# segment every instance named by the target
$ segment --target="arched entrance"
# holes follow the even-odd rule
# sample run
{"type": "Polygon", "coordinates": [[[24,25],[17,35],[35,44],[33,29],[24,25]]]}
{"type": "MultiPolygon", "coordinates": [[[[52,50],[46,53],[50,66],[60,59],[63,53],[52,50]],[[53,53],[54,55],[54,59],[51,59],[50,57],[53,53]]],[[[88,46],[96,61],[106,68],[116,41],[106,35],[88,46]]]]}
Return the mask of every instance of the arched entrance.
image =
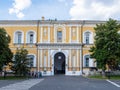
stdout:
{"type": "Polygon", "coordinates": [[[65,53],[59,52],[55,54],[54,57],[54,74],[65,74],[65,58],[66,58],[64,54],[65,53]]]}

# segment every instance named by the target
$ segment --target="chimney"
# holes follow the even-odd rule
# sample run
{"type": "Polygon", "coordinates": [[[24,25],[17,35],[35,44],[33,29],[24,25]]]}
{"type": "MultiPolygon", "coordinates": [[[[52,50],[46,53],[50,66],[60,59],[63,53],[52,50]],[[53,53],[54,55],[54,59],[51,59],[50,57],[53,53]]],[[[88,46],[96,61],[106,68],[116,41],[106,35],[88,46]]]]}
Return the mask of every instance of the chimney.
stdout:
{"type": "Polygon", "coordinates": [[[43,16],[41,18],[43,22],[45,19],[45,17],[43,16]]]}

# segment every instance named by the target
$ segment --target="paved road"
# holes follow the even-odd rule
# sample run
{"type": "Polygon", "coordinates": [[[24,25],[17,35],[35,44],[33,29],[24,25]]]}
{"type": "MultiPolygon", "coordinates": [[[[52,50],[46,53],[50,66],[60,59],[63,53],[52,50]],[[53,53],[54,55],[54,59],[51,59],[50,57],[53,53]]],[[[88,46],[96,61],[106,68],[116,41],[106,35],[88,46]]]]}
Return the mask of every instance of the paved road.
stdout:
{"type": "Polygon", "coordinates": [[[64,76],[58,75],[57,76],[49,77],[45,77],[43,82],[42,80],[42,82],[37,84],[28,90],[120,90],[120,87],[117,87],[113,85],[105,80],[102,80],[88,79],[81,76],[80,77],[64,76]]]}
{"type": "MultiPolygon", "coordinates": [[[[115,86],[115,85],[112,84],[112,83],[105,80],[101,80],[91,79],[85,78],[81,76],[75,77],[71,76],[57,75],[56,76],[46,77],[45,77],[38,79],[32,79],[22,81],[22,80],[17,81],[19,80],[14,81],[8,80],[9,81],[5,80],[0,80],[0,90],[120,90],[120,87],[115,86]]],[[[114,82],[118,84],[120,86],[120,80],[112,80],[112,82],[114,82]]]]}
{"type": "Polygon", "coordinates": [[[29,79],[24,81],[11,84],[1,87],[0,90],[29,90],[29,88],[30,88],[38,83],[39,83],[44,79],[29,79]]]}

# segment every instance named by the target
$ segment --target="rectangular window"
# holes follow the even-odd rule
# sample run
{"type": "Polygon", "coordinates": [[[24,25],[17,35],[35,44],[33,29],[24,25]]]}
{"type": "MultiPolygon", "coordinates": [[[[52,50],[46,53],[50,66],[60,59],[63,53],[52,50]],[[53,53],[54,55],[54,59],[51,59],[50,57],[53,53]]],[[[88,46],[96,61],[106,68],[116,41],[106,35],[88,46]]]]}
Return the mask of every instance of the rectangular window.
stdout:
{"type": "Polygon", "coordinates": [[[30,34],[30,43],[33,43],[33,39],[34,35],[32,34],[30,34]]]}
{"type": "Polygon", "coordinates": [[[86,40],[86,44],[89,44],[89,37],[87,35],[86,40]]]}
{"type": "Polygon", "coordinates": [[[91,42],[89,41],[90,39],[90,34],[91,33],[87,32],[85,34],[85,43],[88,44],[91,42]]]}
{"type": "Polygon", "coordinates": [[[22,40],[22,34],[20,33],[18,33],[18,43],[22,43],[21,38],[22,40]]]}
{"type": "Polygon", "coordinates": [[[89,67],[89,58],[86,58],[85,66],[88,67],[89,67]]]}
{"type": "Polygon", "coordinates": [[[62,42],[62,31],[57,31],[57,42],[62,42]]]}
{"type": "Polygon", "coordinates": [[[34,56],[32,55],[28,55],[28,65],[29,67],[33,67],[34,65],[33,66],[34,62],[34,56]]]}

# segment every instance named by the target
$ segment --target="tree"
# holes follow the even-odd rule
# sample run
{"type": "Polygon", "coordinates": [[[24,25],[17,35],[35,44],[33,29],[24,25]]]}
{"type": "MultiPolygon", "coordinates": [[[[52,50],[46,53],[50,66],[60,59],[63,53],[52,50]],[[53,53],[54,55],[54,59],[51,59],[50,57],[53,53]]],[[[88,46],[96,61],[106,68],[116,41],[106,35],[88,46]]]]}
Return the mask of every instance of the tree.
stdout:
{"type": "Polygon", "coordinates": [[[14,60],[13,64],[11,68],[15,73],[15,75],[20,76],[26,76],[27,75],[29,71],[29,66],[28,68],[29,63],[28,60],[30,59],[27,58],[28,52],[26,49],[22,48],[21,49],[17,49],[14,59],[14,60]]]}
{"type": "Polygon", "coordinates": [[[119,63],[120,65],[119,61],[120,63],[120,34],[118,32],[120,29],[120,24],[118,24],[116,20],[111,19],[110,18],[108,22],[107,20],[107,22],[103,24],[99,24],[98,26],[98,23],[94,29],[95,29],[96,36],[94,37],[95,41],[95,45],[92,47],[91,47],[90,51],[91,53],[92,51],[91,58],[95,58],[97,63],[97,67],[101,69],[102,69],[103,73],[104,74],[105,74],[106,66],[107,64],[109,68],[109,69],[114,70],[116,66],[118,66],[119,63]]]}
{"type": "Polygon", "coordinates": [[[9,47],[10,40],[10,36],[5,32],[7,31],[3,28],[0,28],[0,71],[2,71],[4,65],[9,65],[10,62],[12,62],[13,53],[11,51],[9,47]]]}

